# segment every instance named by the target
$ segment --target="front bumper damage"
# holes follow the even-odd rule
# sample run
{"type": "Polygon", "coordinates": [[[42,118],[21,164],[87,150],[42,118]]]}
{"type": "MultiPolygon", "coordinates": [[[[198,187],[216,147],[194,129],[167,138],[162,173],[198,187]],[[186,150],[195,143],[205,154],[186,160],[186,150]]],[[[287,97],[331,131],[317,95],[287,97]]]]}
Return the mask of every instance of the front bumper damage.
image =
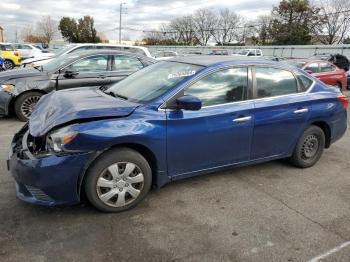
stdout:
{"type": "Polygon", "coordinates": [[[72,205],[80,202],[79,189],[80,183],[87,166],[94,158],[94,153],[77,153],[69,155],[64,155],[60,156],[51,154],[41,155],[36,155],[31,152],[30,143],[30,136],[27,123],[14,137],[12,142],[7,165],[10,172],[16,183],[17,197],[24,201],[34,204],[49,206],[64,205],[72,205]]]}

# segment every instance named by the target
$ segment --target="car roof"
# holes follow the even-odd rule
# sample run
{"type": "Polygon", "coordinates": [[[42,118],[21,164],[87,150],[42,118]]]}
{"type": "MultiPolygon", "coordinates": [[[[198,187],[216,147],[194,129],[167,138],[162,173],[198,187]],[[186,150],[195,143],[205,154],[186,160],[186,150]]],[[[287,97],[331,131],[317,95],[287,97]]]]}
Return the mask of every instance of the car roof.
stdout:
{"type": "Polygon", "coordinates": [[[275,64],[278,62],[266,60],[262,58],[253,57],[227,56],[218,56],[202,55],[200,56],[181,56],[174,58],[168,59],[167,61],[177,62],[184,63],[193,64],[206,67],[218,64],[272,64],[270,65],[275,64]]]}
{"type": "Polygon", "coordinates": [[[72,56],[77,55],[83,57],[96,54],[122,54],[130,56],[132,56],[145,59],[152,61],[156,61],[156,60],[141,54],[130,52],[118,50],[106,49],[96,49],[92,50],[86,50],[78,51],[74,53],[68,53],[65,55],[70,55],[72,56]]]}

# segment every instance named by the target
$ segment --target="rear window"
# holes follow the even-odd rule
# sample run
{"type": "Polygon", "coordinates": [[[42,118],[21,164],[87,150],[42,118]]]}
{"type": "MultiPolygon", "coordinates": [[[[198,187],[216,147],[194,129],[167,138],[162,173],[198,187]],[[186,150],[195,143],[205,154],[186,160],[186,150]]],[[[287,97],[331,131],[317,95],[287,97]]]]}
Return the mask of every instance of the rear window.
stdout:
{"type": "Polygon", "coordinates": [[[299,80],[301,92],[304,92],[308,90],[309,89],[313,82],[312,80],[305,76],[300,74],[301,75],[297,75],[298,80],[299,80]]]}

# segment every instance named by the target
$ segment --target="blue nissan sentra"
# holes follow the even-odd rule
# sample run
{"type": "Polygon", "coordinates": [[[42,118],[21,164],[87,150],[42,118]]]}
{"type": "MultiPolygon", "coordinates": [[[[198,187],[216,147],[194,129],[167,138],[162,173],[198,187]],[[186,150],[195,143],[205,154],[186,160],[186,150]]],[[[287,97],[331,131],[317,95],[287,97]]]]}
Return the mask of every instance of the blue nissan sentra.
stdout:
{"type": "Polygon", "coordinates": [[[102,211],[111,212],[122,211],[133,207],[145,198],[152,185],[158,188],[171,181],[243,165],[254,164],[288,157],[293,165],[304,169],[313,165],[320,159],[324,150],[343,136],[347,127],[347,97],[337,89],[325,85],[310,75],[296,68],[274,62],[257,59],[210,56],[193,57],[189,56],[159,62],[137,72],[109,88],[89,89],[84,88],[54,92],[44,96],[36,106],[29,121],[13,138],[8,167],[16,182],[17,196],[27,202],[43,205],[71,205],[79,202],[84,194],[94,207],[102,211]]]}

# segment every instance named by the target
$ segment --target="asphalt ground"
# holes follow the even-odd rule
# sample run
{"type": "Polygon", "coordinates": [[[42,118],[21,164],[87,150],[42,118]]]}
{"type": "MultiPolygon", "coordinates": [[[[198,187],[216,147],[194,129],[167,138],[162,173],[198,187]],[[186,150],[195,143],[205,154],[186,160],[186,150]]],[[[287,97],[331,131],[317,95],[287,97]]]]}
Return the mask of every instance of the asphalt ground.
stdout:
{"type": "Polygon", "coordinates": [[[317,165],[308,169],[299,169],[289,165],[286,161],[276,161],[187,179],[167,185],[158,191],[152,191],[144,201],[134,209],[123,213],[113,214],[100,213],[87,204],[70,207],[48,208],[28,204],[16,199],[14,182],[6,169],[6,160],[10,141],[13,135],[23,124],[13,118],[0,119],[0,261],[126,261],[293,261],[350,261],[350,131],[339,141],[327,149],[317,165]]]}

